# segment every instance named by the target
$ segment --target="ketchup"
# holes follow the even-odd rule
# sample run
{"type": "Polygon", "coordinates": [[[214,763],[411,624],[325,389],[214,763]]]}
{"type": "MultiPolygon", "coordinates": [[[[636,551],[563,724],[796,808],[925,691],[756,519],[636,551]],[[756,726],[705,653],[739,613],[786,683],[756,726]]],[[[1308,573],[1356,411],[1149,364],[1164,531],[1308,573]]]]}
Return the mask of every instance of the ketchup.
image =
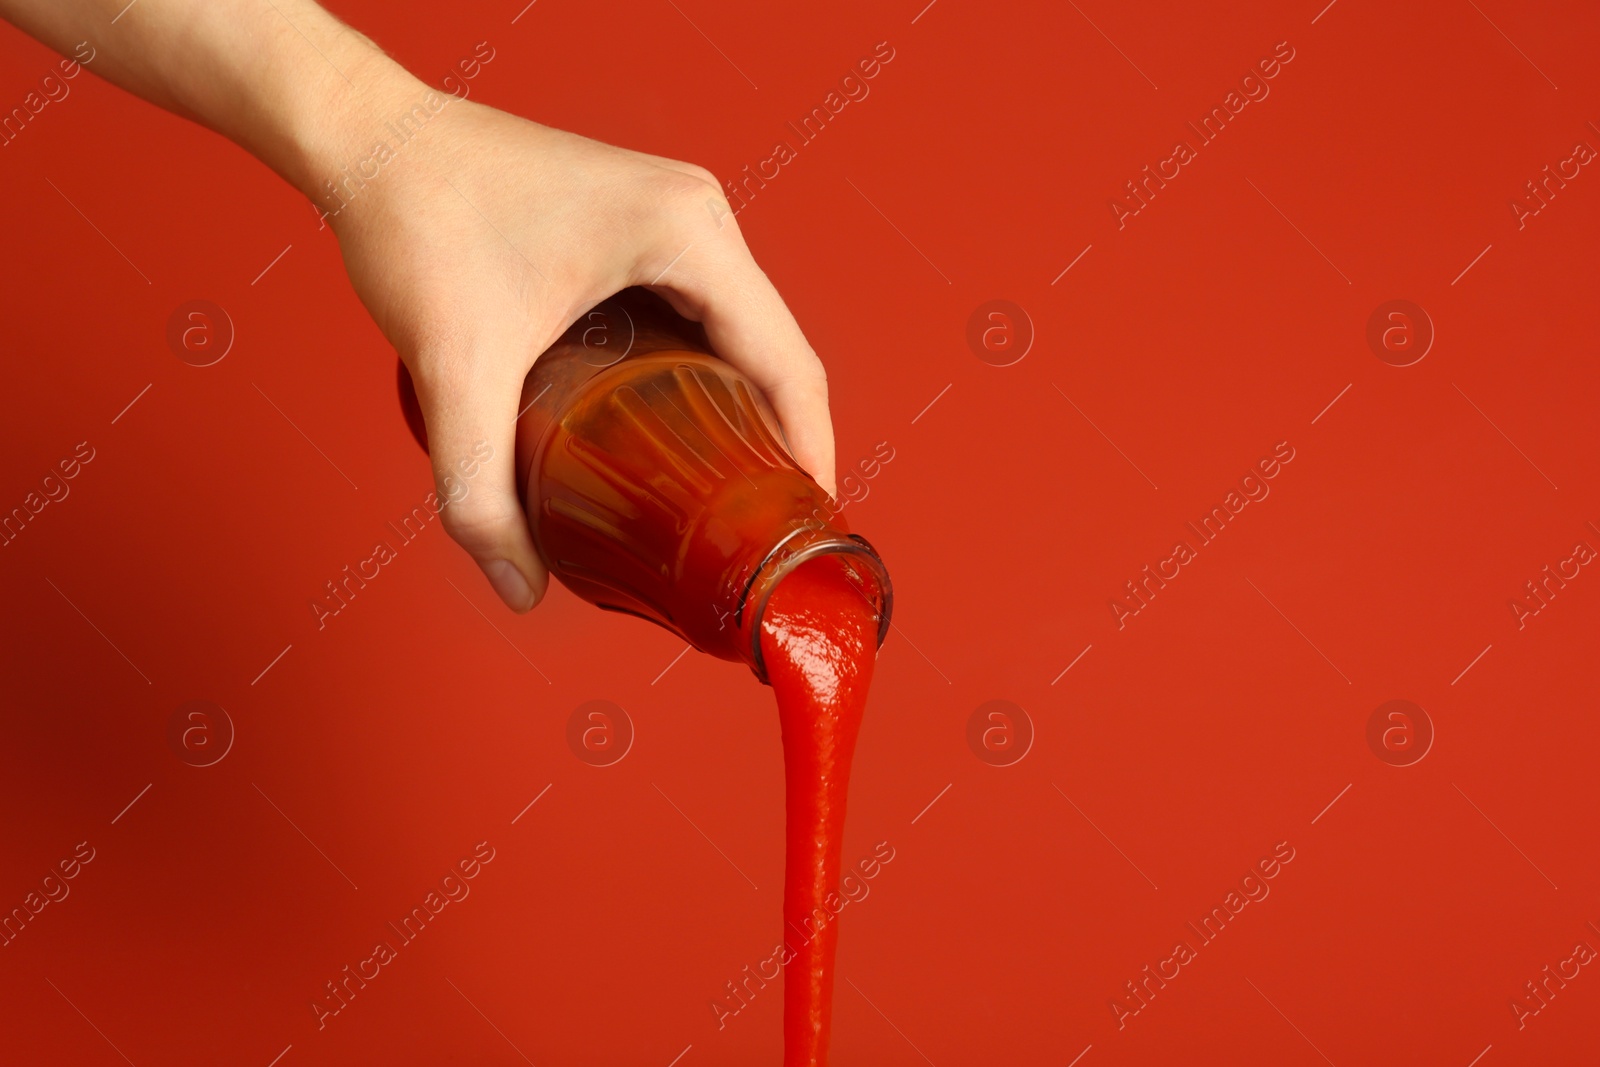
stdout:
{"type": "Polygon", "coordinates": [[[762,623],[761,645],[770,683],[777,698],[785,762],[786,797],[784,1017],[785,1067],[825,1067],[828,1061],[842,835],[851,762],[875,662],[878,616],[835,556],[823,556],[798,566],[772,592],[762,623]]]}
{"type": "MultiPolygon", "coordinates": [[[[786,834],[784,1031],[786,1067],[824,1067],[830,1026],[838,878],[848,776],[876,651],[888,632],[893,596],[887,568],[867,540],[849,531],[826,492],[787,453],[766,399],[742,374],[713,355],[702,328],[677,316],[659,296],[630,288],[589,312],[539,357],[524,384],[516,430],[516,473],[531,535],[551,574],[575,594],[603,609],[634,615],[662,626],[709,655],[745,663],[777,696],[786,766],[786,834]]],[[[399,367],[402,405],[418,442],[427,449],[426,431],[410,375],[399,367]]]]}

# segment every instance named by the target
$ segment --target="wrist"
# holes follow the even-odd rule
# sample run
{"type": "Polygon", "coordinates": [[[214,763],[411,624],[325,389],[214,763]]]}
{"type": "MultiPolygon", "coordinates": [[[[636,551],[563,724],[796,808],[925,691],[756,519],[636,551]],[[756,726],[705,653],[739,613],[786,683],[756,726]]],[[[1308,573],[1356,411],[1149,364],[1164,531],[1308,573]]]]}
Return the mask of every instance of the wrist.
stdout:
{"type": "MultiPolygon", "coordinates": [[[[327,67],[322,87],[295,86],[286,104],[283,125],[283,147],[278,160],[266,160],[323,211],[336,212],[340,203],[340,190],[351,174],[359,173],[380,143],[394,139],[387,127],[434,91],[364,39],[362,48],[347,51],[339,72],[327,67]]],[[[361,179],[373,177],[369,170],[361,179]]]]}
{"type": "Polygon", "coordinates": [[[365,36],[346,26],[311,0],[271,0],[267,3],[215,4],[199,0],[193,19],[216,23],[199,33],[215,45],[198,68],[178,66],[172,76],[171,92],[179,108],[230,138],[273,169],[316,204],[326,201],[328,184],[372,150],[376,134],[407,99],[419,99],[430,90],[365,36]]]}
{"type": "Polygon", "coordinates": [[[366,37],[346,26],[312,0],[173,0],[163,18],[138,23],[144,36],[137,43],[142,62],[107,72],[130,89],[227,136],[309,196],[319,177],[354,142],[362,137],[363,116],[373,111],[378,100],[415,80],[366,37]]]}

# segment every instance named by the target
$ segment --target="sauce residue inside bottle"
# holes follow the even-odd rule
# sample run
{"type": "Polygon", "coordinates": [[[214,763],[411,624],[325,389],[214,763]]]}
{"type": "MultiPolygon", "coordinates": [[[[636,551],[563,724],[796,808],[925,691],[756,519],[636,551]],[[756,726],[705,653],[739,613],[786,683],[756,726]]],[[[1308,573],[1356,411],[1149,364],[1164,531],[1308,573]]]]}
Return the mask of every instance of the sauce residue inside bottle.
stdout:
{"type": "Polygon", "coordinates": [[[799,566],[774,589],[762,620],[761,651],[779,708],[786,777],[786,870],[783,913],[785,923],[784,1008],[785,1067],[826,1067],[838,918],[827,902],[838,893],[842,834],[851,764],[878,648],[879,617],[840,558],[823,555],[799,566]]]}

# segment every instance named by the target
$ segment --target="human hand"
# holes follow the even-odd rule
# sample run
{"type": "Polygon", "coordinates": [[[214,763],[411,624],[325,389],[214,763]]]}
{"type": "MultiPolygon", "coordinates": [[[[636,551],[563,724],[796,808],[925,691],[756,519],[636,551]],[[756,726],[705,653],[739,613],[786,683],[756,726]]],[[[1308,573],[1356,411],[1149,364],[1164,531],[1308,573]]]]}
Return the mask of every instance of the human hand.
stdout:
{"type": "MultiPolygon", "coordinates": [[[[439,496],[449,500],[447,478],[486,441],[495,452],[475,477],[475,491],[444,510],[446,530],[476,559],[505,603],[524,612],[544,594],[548,575],[535,550],[514,482],[514,429],[521,386],[535,359],[582,313],[624,287],[643,284],[703,326],[716,353],[742,371],[769,398],[795,460],[833,495],[834,450],[824,371],[777,292],[753,260],[714,177],[703,168],[606,145],[432,90],[312,0],[164,0],[118,26],[120,45],[97,58],[95,71],[153,102],[201,121],[243,145],[319,204],[336,233],[355,289],[411,371],[426,424],[439,496]]],[[[0,0],[0,15],[65,52],[122,18],[131,6],[123,0],[0,0]]]]}
{"type": "Polygon", "coordinates": [[[474,480],[474,492],[444,509],[445,529],[476,559],[502,600],[523,612],[542,598],[548,579],[522,512],[513,470],[515,426],[523,381],[538,356],[582,313],[623,288],[639,284],[660,293],[680,314],[702,323],[716,352],[750,378],[770,400],[795,459],[832,495],[834,491],[834,450],[824,370],[781,298],[752,258],[713,175],[698,166],[617,148],[433,91],[395,67],[361,111],[367,125],[380,116],[431,115],[407,141],[385,135],[390,152],[374,157],[371,143],[335,132],[317,152],[334,189],[311,190],[337,233],[354,288],[412,373],[424,418],[439,493],[480,441],[492,444],[495,452],[474,480]],[[341,172],[370,157],[358,173],[376,175],[359,183],[342,181],[341,172]],[[422,102],[431,92],[440,109],[434,113],[422,102]]]}

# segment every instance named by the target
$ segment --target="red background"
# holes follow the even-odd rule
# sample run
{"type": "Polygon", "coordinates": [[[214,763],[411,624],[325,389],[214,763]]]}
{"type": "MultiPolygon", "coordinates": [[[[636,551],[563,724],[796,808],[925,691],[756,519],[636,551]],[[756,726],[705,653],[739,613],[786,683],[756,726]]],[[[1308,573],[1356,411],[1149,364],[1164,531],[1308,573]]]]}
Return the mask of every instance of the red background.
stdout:
{"type": "MultiPolygon", "coordinates": [[[[338,12],[435,85],[482,40],[497,50],[472,99],[731,176],[759,160],[881,40],[896,58],[740,215],[740,226],[830,368],[842,469],[887,440],[896,454],[847,513],[890,562],[898,603],[856,763],[846,859],[889,841],[896,855],[842,920],[835,1048],[839,1064],[1561,1064],[1592,1062],[1600,1029],[1600,975],[1589,965],[1520,1030],[1509,1000],[1582,941],[1600,949],[1594,645],[1600,583],[1586,568],[1520,630],[1508,602],[1581,541],[1600,546],[1593,299],[1600,182],[1588,166],[1520,231],[1509,200],[1597,132],[1594,7],[1336,2],[1175,6],[934,4],[536,3],[463,5],[337,4],[338,12]],[[1107,203],[1284,40],[1296,51],[1269,88],[1120,231],[1107,203]],[[1108,604],[1282,440],[1296,453],[1255,502],[1120,631],[1108,604]],[[1256,902],[1121,1029],[1108,1003],[1282,841],[1296,853],[1256,902]],[[1367,347],[1367,317],[1391,298],[1426,308],[1438,337],[1419,364],[1391,367],[1367,347]],[[1021,763],[994,768],[968,748],[967,719],[992,698],[1026,708],[1037,738],[1021,763]],[[1421,763],[1389,766],[1366,743],[1367,718],[1391,698],[1422,706],[1438,735],[1421,763]],[[1020,363],[990,366],[965,341],[973,310],[995,298],[1022,305],[1037,336],[1020,363]]],[[[336,243],[300,196],[237,148],[86,75],[0,153],[7,250],[0,279],[7,339],[0,508],[17,507],[81,440],[96,457],[1,553],[0,908],[13,909],[84,839],[96,857],[0,954],[6,1061],[100,1064],[522,1063],[700,1065],[777,1061],[780,994],[768,988],[719,1032],[709,1001],[776,941],[781,887],[781,763],[771,697],[740,668],[691,653],[667,633],[556,594],[527,618],[509,615],[436,523],[319,632],[308,602],[431,488],[394,398],[394,355],[345,283],[336,243]],[[320,1033],[312,1001],[482,840],[496,859],[320,1033]],[[192,368],[166,346],[168,315],[196,297],[225,307],[238,337],[220,364],[192,368]],[[625,707],[638,736],[617,765],[585,766],[566,744],[567,716],[593,698],[625,707]],[[187,766],[166,739],[174,709],[196,698],[224,706],[238,734],[221,763],[187,766]]],[[[0,106],[19,104],[56,58],[9,27],[0,32],[0,106]]]]}

